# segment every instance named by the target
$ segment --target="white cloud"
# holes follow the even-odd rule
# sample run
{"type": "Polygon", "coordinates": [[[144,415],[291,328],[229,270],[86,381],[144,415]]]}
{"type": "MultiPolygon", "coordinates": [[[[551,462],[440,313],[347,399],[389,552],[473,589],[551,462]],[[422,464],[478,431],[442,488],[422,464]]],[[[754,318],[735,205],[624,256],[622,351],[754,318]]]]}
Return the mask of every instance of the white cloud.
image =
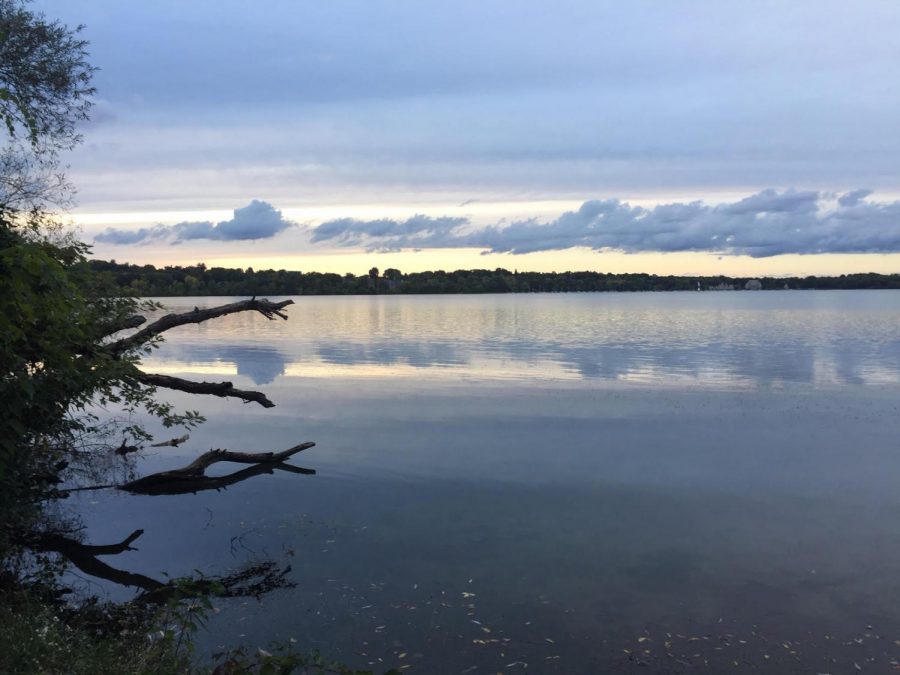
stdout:
{"type": "Polygon", "coordinates": [[[174,244],[197,239],[225,241],[268,239],[295,225],[292,221],[286,220],[281,212],[265,201],[253,200],[246,206],[234,210],[232,219],[214,223],[210,221],[183,222],[169,226],[161,225],[133,230],[117,228],[108,228],[95,237],[96,242],[121,245],[168,241],[174,244]]]}

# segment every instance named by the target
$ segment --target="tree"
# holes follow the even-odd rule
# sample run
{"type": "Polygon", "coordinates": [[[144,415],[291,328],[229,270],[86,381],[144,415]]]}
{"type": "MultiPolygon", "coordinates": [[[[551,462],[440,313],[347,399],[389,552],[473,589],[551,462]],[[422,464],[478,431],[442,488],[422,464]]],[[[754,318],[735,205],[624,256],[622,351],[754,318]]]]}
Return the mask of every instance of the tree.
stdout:
{"type": "Polygon", "coordinates": [[[25,137],[34,147],[47,150],[70,149],[81,140],[76,131],[77,123],[87,119],[91,106],[91,97],[95,91],[91,83],[94,68],[88,64],[87,41],[80,38],[81,26],[73,30],[57,21],[49,21],[42,15],[28,11],[24,0],[0,0],[0,116],[10,137],[25,137]]]}
{"type": "MultiPolygon", "coordinates": [[[[85,43],[75,31],[29,11],[22,0],[0,0],[0,134],[5,137],[0,159],[0,498],[0,649],[4,666],[49,672],[188,672],[191,662],[179,652],[183,635],[196,625],[197,608],[209,608],[208,594],[255,595],[290,583],[283,568],[270,561],[216,579],[161,580],[116,569],[97,558],[127,551],[143,531],[137,529],[117,544],[87,545],[73,520],[60,516],[42,519],[49,501],[66,496],[72,487],[60,485],[77,470],[79,460],[92,461],[97,448],[111,453],[109,442],[89,450],[85,438],[101,438],[106,425],[87,409],[91,403],[116,403],[128,411],[141,406],[167,424],[191,425],[202,420],[197,412],[178,413],[156,397],[157,387],[234,398],[270,407],[274,404],[262,393],[239,390],[228,382],[195,382],[141,371],[141,360],[171,328],[245,311],[256,311],[271,319],[286,319],[283,309],[293,301],[272,302],[254,297],[241,302],[148,320],[141,313],[159,306],[119,294],[121,289],[87,263],[88,247],[62,231],[53,210],[66,203],[72,191],[59,168],[60,153],[80,142],[75,125],[87,117],[92,90],[85,43]],[[80,570],[143,590],[135,602],[165,604],[166,614],[132,613],[116,625],[111,613],[96,612],[86,619],[78,615],[95,607],[89,600],[73,612],[58,601],[67,590],[50,580],[60,567],[45,563],[42,569],[22,571],[16,560],[46,561],[48,552],[63,557],[80,570]],[[86,649],[91,663],[73,662],[69,648],[98,643],[97,650],[86,649]],[[158,648],[122,635],[164,634],[158,648]],[[67,649],[48,657],[64,623],[67,649]],[[185,616],[178,639],[174,639],[170,610],[185,616]],[[14,552],[29,549],[34,557],[16,557],[14,552]],[[38,583],[25,580],[35,570],[38,583]]],[[[207,452],[183,469],[156,474],[115,486],[138,494],[167,494],[220,488],[259,474],[282,470],[302,474],[315,472],[286,464],[284,460],[314,444],[304,443],[279,453],[207,452]],[[207,477],[204,469],[221,460],[254,465],[226,476],[207,477]]],[[[249,660],[229,653],[225,672],[246,672],[249,660]]],[[[117,428],[137,440],[149,438],[139,427],[117,428]]],[[[288,655],[290,669],[319,664],[288,655]]],[[[255,666],[269,673],[273,665],[260,660],[255,666]]],[[[135,449],[123,441],[118,454],[135,449]]]]}
{"type": "MultiPolygon", "coordinates": [[[[66,493],[56,487],[93,458],[85,443],[108,429],[88,408],[94,404],[116,404],[128,412],[141,408],[161,418],[166,426],[195,424],[203,420],[196,411],[179,412],[156,396],[158,388],[235,398],[269,407],[274,405],[263,393],[238,389],[228,382],[195,382],[141,371],[140,359],[158,344],[164,332],[182,324],[196,323],[238,312],[256,311],[271,319],[286,319],[283,309],[293,301],[272,302],[256,298],[208,309],[164,316],[148,324],[142,313],[159,307],[122,294],[111,278],[87,264],[88,247],[67,234],[55,223],[56,190],[47,188],[66,186],[62,176],[57,183],[42,182],[35,168],[54,166],[60,152],[80,141],[75,124],[88,116],[92,69],[87,62],[86,43],[78,37],[78,32],[31,12],[18,0],[0,0],[0,109],[6,142],[2,155],[11,161],[0,163],[0,287],[0,470],[0,559],[15,538],[22,540],[40,514],[40,503],[66,493]],[[120,338],[121,331],[141,327],[137,332],[120,338]]],[[[137,441],[148,438],[140,427],[132,425],[118,430],[137,441]]],[[[272,462],[264,456],[258,462],[272,462]]]]}
{"type": "Polygon", "coordinates": [[[87,43],[80,36],[81,27],[71,30],[59,22],[46,20],[45,16],[29,11],[24,0],[0,0],[0,119],[6,138],[0,157],[0,217],[7,222],[28,223],[34,228],[49,226],[46,210],[47,205],[66,206],[73,192],[59,167],[60,152],[71,149],[81,141],[76,124],[87,119],[91,106],[93,68],[88,64],[87,43]]]}

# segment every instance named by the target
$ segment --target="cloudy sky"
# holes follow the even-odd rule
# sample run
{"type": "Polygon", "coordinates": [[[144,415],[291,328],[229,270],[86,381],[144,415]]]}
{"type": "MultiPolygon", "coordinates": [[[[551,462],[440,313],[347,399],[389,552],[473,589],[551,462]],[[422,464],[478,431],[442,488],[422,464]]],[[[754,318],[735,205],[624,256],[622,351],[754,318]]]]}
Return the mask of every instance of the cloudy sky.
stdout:
{"type": "Polygon", "coordinates": [[[35,0],[34,7],[72,24],[84,23],[97,73],[98,101],[82,147],[72,156],[70,173],[80,192],[74,219],[99,256],[137,262],[245,265],[359,273],[373,265],[411,270],[468,267],[744,274],[794,274],[900,270],[900,6],[895,0],[739,2],[717,0],[541,1],[205,1],[35,0]]]}

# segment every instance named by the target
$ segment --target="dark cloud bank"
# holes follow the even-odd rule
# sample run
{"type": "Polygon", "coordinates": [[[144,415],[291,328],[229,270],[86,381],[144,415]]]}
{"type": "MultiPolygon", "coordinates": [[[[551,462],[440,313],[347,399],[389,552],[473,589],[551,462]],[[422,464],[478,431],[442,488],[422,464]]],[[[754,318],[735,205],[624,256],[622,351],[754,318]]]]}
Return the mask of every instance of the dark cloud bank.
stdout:
{"type": "Polygon", "coordinates": [[[252,200],[247,206],[234,210],[232,219],[214,224],[210,221],[184,222],[169,226],[160,225],[132,230],[109,228],[95,237],[96,242],[112,244],[134,244],[167,241],[176,244],[192,240],[212,240],[227,241],[265,239],[270,238],[295,225],[292,221],[284,219],[282,213],[266,201],[252,200]]]}
{"type": "MultiPolygon", "coordinates": [[[[565,213],[553,221],[522,220],[475,229],[468,218],[415,216],[405,220],[381,219],[373,220],[335,219],[310,230],[311,242],[341,247],[362,247],[375,251],[429,248],[481,248],[487,253],[525,253],[583,247],[599,250],[619,250],[627,252],[662,252],[693,251],[761,257],[789,254],[844,253],[900,253],[900,202],[869,202],[870,191],[858,190],[839,195],[815,191],[767,189],[735,202],[712,206],[699,202],[662,204],[649,209],[613,199],[585,201],[578,210],[565,213]]],[[[270,238],[293,225],[266,202],[253,201],[249,206],[235,210],[233,220],[217,223],[183,223],[169,227],[159,226],[133,231],[109,229],[95,239],[103,243],[129,244],[167,239],[175,243],[195,239],[237,240],[270,238]]]]}

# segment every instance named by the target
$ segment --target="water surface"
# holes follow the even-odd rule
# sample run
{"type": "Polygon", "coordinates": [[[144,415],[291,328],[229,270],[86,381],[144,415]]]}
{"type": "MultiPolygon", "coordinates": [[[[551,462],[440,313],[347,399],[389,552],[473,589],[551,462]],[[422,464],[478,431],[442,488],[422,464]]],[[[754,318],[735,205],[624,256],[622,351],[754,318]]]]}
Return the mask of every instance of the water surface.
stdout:
{"type": "MultiPolygon", "coordinates": [[[[196,379],[229,379],[238,387],[263,389],[278,405],[268,410],[236,401],[173,395],[178,405],[201,409],[209,420],[179,449],[147,453],[145,471],[178,465],[209,447],[276,451],[310,439],[319,444],[293,461],[318,470],[317,476],[261,475],[222,492],[174,497],[94,496],[82,498],[92,540],[117,540],[136,526],[146,529],[139,551],[116,558],[116,563],[151,575],[222,572],[252,558],[268,556],[290,563],[297,587],[251,602],[223,602],[209,638],[211,645],[240,641],[253,646],[288,637],[358,667],[401,667],[427,673],[544,672],[681,672],[735,668],[764,672],[891,672],[900,633],[900,293],[891,291],[328,297],[296,297],[287,323],[246,314],[170,331],[166,345],[146,361],[146,370],[196,379]]],[[[229,301],[220,297],[164,299],[175,311],[229,301]]]]}

